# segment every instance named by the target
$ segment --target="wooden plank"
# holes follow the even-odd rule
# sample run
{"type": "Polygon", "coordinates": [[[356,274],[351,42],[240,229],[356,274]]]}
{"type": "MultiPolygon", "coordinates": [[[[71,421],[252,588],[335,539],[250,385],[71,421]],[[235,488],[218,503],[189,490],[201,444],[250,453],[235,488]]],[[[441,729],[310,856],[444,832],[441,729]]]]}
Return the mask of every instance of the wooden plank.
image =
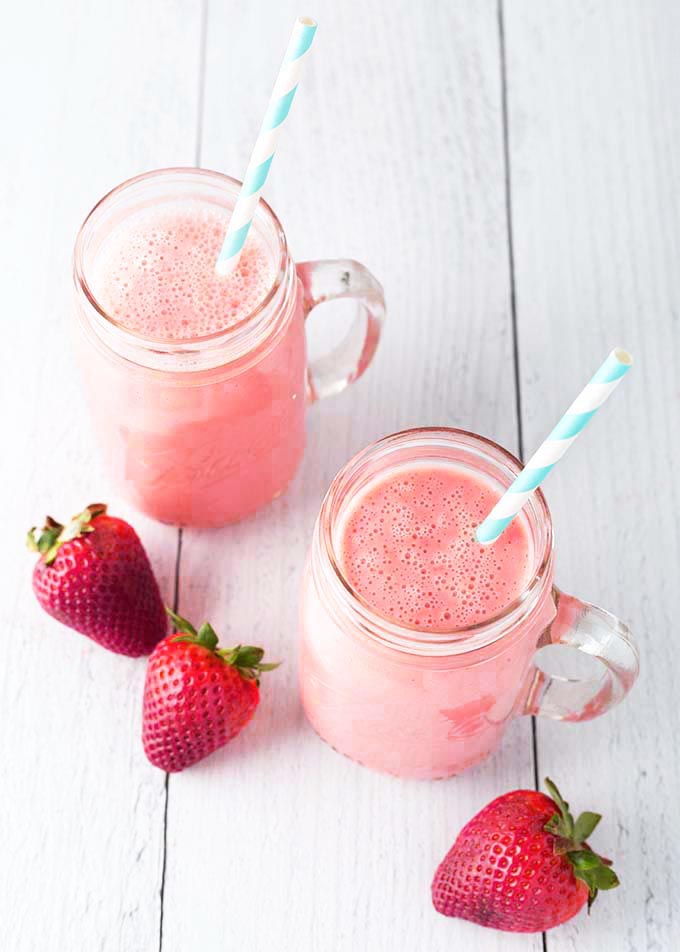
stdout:
{"type": "Polygon", "coordinates": [[[0,835],[2,842],[0,909],[3,949],[32,952],[37,949],[146,950],[158,947],[163,839],[164,777],[144,761],[139,734],[144,662],[114,656],[56,624],[40,611],[30,591],[31,556],[21,550],[25,530],[48,512],[67,517],[95,498],[109,499],[112,511],[131,516],[159,573],[165,598],[172,597],[177,532],[128,512],[111,493],[100,470],[69,351],[70,257],[76,230],[85,213],[104,192],[128,176],[154,166],[192,163],[194,157],[201,4],[163,0],[139,4],[122,0],[109,6],[71,0],[58,4],[16,4],[4,11],[0,56],[0,83],[4,89],[0,189],[0,246],[6,338],[0,377],[3,449],[0,459],[4,544],[0,549],[3,639],[0,645],[1,751],[0,835]]]}
{"type": "MultiPolygon", "coordinates": [[[[540,949],[540,937],[505,936],[437,916],[430,906],[429,886],[435,867],[465,820],[502,790],[533,785],[529,721],[512,724],[504,749],[487,766],[446,783],[402,782],[361,769],[320,743],[304,720],[296,690],[297,589],[314,519],[330,479],[351,454],[375,438],[409,425],[444,423],[468,426],[516,446],[508,259],[505,212],[498,32],[494,2],[430,3],[428,17],[406,0],[391,3],[389,22],[381,4],[312,2],[306,10],[321,22],[316,43],[267,185],[267,196],[283,220],[296,257],[351,255],[366,263],[385,283],[389,309],[388,329],[375,366],[354,390],[310,410],[308,452],[301,472],[287,495],[254,519],[220,532],[184,532],[180,609],[197,622],[209,615],[225,640],[259,642],[287,664],[264,682],[262,705],[252,726],[221,755],[170,779],[163,952],[224,945],[257,950],[449,950],[458,943],[471,952],[540,949]]],[[[255,5],[232,2],[210,5],[201,164],[242,173],[298,4],[285,0],[263,11],[255,5]]],[[[327,342],[335,333],[330,309],[315,316],[315,336],[327,342]]]]}
{"type": "Polygon", "coordinates": [[[675,948],[678,940],[677,792],[680,787],[678,682],[680,664],[672,636],[680,557],[678,528],[680,403],[675,355],[679,343],[680,279],[680,194],[677,157],[680,146],[680,118],[678,110],[680,11],[676,3],[617,0],[595,4],[585,0],[515,1],[505,4],[514,237],[525,448],[530,453],[610,347],[621,343],[637,357],[632,375],[546,485],[558,537],[558,582],[567,589],[612,610],[631,622],[642,649],[642,678],[627,703],[606,718],[580,727],[539,722],[539,769],[562,783],[571,802],[605,814],[593,843],[614,859],[624,885],[598,900],[593,915],[548,935],[549,950],[614,948],[619,952],[675,948]]]}

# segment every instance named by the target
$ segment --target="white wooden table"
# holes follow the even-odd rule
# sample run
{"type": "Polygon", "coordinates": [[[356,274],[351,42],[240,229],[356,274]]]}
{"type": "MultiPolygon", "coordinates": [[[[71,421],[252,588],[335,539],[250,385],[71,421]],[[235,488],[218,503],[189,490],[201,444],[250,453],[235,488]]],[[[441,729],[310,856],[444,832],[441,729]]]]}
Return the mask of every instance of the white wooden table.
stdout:
{"type": "MultiPolygon", "coordinates": [[[[305,9],[292,0],[60,0],[6,2],[0,36],[0,246],[5,344],[2,349],[0,736],[0,946],[4,952],[222,952],[324,952],[669,951],[680,936],[679,812],[680,658],[673,624],[679,595],[680,345],[680,7],[672,0],[309,0],[305,9]],[[637,361],[629,380],[545,486],[558,531],[558,582],[630,620],[642,647],[642,676],[626,705],[585,727],[517,720],[499,754],[477,770],[445,783],[400,782],[360,768],[321,744],[303,719],[296,689],[296,598],[301,566],[318,506],[333,475],[353,452],[386,433],[415,424],[453,424],[479,430],[523,454],[532,450],[605,354],[617,343],[632,349],[637,361]],[[79,222],[96,199],[121,180],[152,167],[196,164],[241,174],[296,12],[319,18],[317,41],[265,192],[284,222],[296,258],[352,256],[364,261],[385,284],[390,318],[376,364],[360,385],[309,412],[309,449],[289,494],[248,522],[222,531],[177,531],[132,513],[111,493],[95,452],[68,347],[71,248],[79,222]],[[139,738],[144,663],[110,655],[42,615],[30,593],[31,557],[21,549],[25,530],[49,512],[66,517],[96,497],[134,521],[160,574],[165,599],[197,622],[209,617],[226,639],[251,639],[288,663],[268,681],[256,721],[226,751],[169,780],[145,761],[139,738]],[[559,781],[574,805],[605,813],[595,844],[615,859],[624,886],[600,899],[594,912],[544,937],[504,935],[436,915],[428,899],[432,872],[464,822],[492,797],[548,775],[559,781]]],[[[315,341],[334,335],[330,312],[316,321],[315,341]]]]}

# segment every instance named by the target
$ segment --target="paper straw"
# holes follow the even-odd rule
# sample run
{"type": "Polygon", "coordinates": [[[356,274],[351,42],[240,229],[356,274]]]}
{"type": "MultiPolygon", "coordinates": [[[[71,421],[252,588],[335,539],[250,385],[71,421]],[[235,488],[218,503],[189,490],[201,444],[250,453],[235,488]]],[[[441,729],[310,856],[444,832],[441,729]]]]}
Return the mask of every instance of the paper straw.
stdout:
{"type": "Polygon", "coordinates": [[[274,155],[279,134],[288,114],[296,92],[303,63],[314,38],[317,26],[313,19],[300,16],[295,23],[281,68],[274,86],[270,100],[235,206],[216,265],[219,274],[228,274],[236,267],[249,231],[261,191],[265,183],[274,155]]]}
{"type": "Polygon", "coordinates": [[[552,431],[522,470],[476,531],[476,540],[485,545],[494,542],[520,511],[530,497],[618,385],[623,377],[631,368],[633,361],[631,355],[626,351],[618,348],[613,350],[552,431]]]}

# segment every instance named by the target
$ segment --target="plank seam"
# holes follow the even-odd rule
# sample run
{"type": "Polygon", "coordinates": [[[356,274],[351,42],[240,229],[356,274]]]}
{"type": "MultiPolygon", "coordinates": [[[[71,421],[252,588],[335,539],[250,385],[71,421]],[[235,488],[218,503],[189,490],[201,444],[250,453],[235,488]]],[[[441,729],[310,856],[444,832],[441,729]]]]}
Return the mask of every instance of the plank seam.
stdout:
{"type": "Polygon", "coordinates": [[[195,155],[195,166],[200,168],[201,162],[202,141],[203,133],[203,119],[205,95],[206,75],[207,38],[208,24],[209,0],[202,0],[201,9],[201,18],[199,48],[198,86],[197,97],[197,121],[195,155]]]}
{"type": "MultiPolygon", "coordinates": [[[[503,0],[497,0],[497,17],[498,23],[503,149],[505,207],[506,218],[510,291],[510,299],[516,415],[519,457],[523,460],[525,453],[522,414],[519,339],[517,312],[512,195],[512,175],[509,136],[508,77],[506,53],[506,44],[503,0]]],[[[538,755],[537,728],[536,717],[531,716],[531,742],[534,789],[538,791],[540,787],[538,755]]],[[[542,952],[548,951],[547,934],[542,932],[542,952]]]]}
{"type": "MultiPolygon", "coordinates": [[[[164,905],[167,859],[167,839],[169,796],[169,783],[170,775],[165,773],[163,835],[162,839],[163,847],[160,893],[159,940],[158,952],[162,952],[163,942],[164,910],[164,905]]],[[[174,576],[173,610],[176,614],[179,610],[180,588],[180,568],[182,548],[183,530],[178,528],[174,576]]]]}

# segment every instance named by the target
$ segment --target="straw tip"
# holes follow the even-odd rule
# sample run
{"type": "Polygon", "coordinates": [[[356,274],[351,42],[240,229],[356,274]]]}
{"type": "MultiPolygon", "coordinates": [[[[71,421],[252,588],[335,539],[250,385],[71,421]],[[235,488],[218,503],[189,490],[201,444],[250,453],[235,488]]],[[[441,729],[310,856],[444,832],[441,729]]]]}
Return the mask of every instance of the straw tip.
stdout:
{"type": "Polygon", "coordinates": [[[235,268],[237,260],[237,256],[233,256],[226,259],[218,259],[215,268],[216,273],[218,276],[225,277],[232,273],[235,268]]]}
{"type": "Polygon", "coordinates": [[[612,352],[617,361],[622,364],[629,367],[633,365],[633,358],[631,354],[626,350],[622,348],[615,348],[612,352]]]}
{"type": "Polygon", "coordinates": [[[475,535],[476,541],[483,546],[491,545],[497,538],[497,533],[489,533],[489,530],[484,527],[484,524],[482,524],[476,528],[475,535]]]}
{"type": "Polygon", "coordinates": [[[318,25],[317,21],[311,17],[307,16],[298,16],[296,21],[299,25],[311,28],[316,28],[318,25]]]}

